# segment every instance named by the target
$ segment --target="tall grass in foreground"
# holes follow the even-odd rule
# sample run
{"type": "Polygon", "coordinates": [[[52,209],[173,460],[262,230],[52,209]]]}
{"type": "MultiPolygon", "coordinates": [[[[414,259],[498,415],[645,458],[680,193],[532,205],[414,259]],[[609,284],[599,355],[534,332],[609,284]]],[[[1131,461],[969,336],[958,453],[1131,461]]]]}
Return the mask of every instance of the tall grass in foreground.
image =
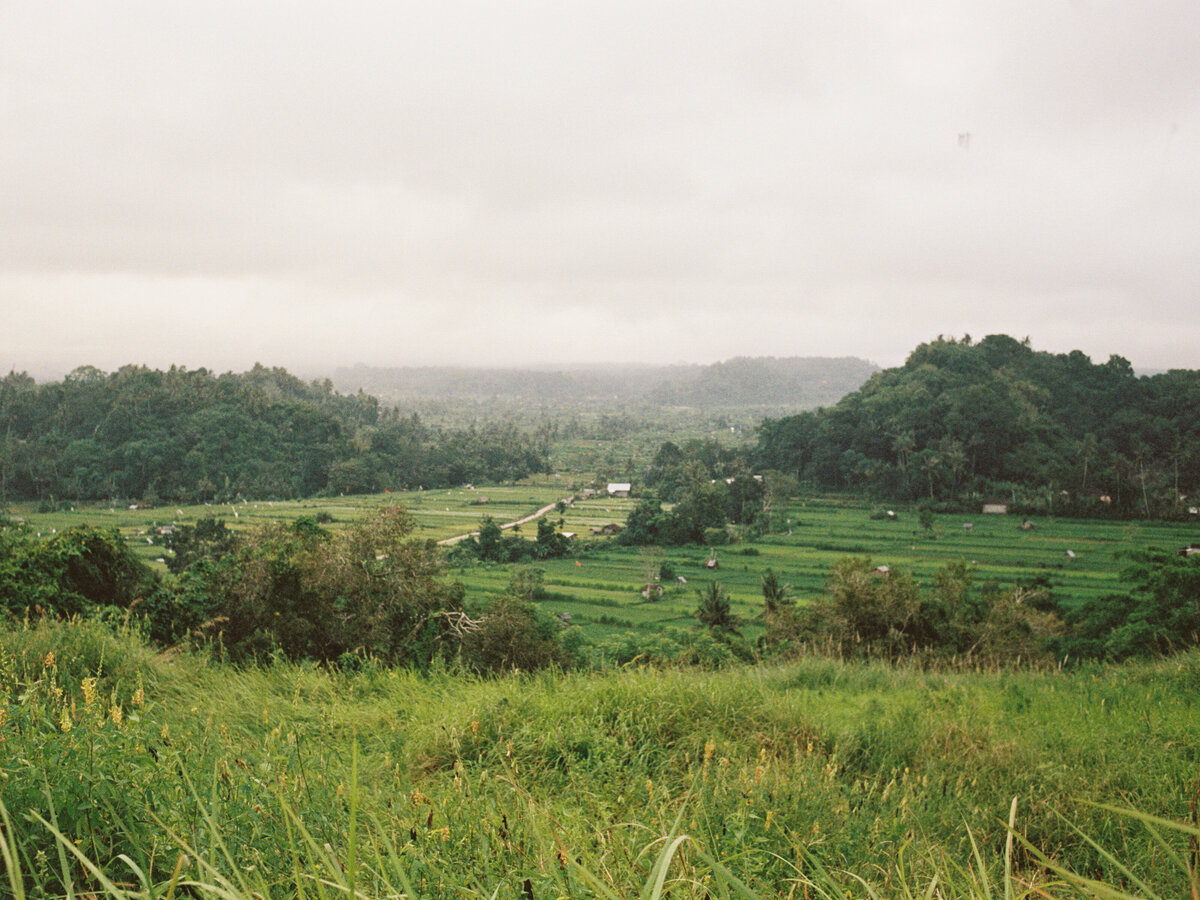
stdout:
{"type": "Polygon", "coordinates": [[[380,669],[349,675],[292,665],[241,671],[186,657],[156,657],[131,636],[113,636],[92,623],[29,626],[0,633],[0,844],[7,891],[14,896],[408,897],[890,897],[1189,896],[1198,833],[1189,806],[1200,750],[1200,655],[1121,668],[1059,673],[935,673],[819,660],[717,673],[639,670],[600,676],[551,673],[491,680],[380,669]]]}

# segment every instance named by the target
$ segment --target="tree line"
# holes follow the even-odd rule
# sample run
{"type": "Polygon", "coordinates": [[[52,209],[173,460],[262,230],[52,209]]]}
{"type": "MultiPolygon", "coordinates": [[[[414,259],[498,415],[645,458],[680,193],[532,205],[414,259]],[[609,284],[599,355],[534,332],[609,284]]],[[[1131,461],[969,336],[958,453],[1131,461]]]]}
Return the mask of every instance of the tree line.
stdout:
{"type": "Polygon", "coordinates": [[[876,373],[864,386],[830,407],[762,422],[752,462],[758,468],[786,471],[814,488],[851,490],[875,497],[926,501],[952,505],[993,499],[1032,511],[1084,516],[1183,516],[1199,502],[1193,496],[1200,485],[1200,372],[1182,369],[1140,378],[1120,355],[1098,364],[1080,351],[1058,354],[1032,350],[1028,342],[996,334],[977,342],[942,338],[916,347],[903,366],[876,373]]]}
{"type": "Polygon", "coordinates": [[[89,366],[76,369],[60,382],[37,384],[28,374],[12,373],[0,380],[0,500],[107,500],[127,498],[169,502],[223,501],[240,496],[277,499],[306,497],[321,493],[352,493],[517,479],[548,468],[546,442],[501,424],[477,428],[431,428],[414,415],[404,417],[365,393],[339,394],[328,380],[307,383],[283,370],[257,365],[247,373],[214,374],[205,369],[124,367],[110,374],[89,366]]]}

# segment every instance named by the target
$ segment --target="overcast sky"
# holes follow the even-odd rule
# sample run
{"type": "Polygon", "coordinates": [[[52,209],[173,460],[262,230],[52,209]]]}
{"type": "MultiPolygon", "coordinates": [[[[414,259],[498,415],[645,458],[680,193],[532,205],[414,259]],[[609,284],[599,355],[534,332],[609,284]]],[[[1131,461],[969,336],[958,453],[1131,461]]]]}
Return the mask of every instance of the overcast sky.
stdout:
{"type": "Polygon", "coordinates": [[[737,355],[852,355],[897,365],[917,343],[942,335],[1008,333],[1052,352],[1082,349],[1099,362],[1118,352],[1141,368],[1200,367],[1200,5],[1197,0],[932,2],[605,2],[123,3],[0,1],[0,366],[54,378],[83,363],[110,370],[129,363],[243,370],[257,361],[315,375],[339,365],[522,364],[580,361],[708,362],[737,355]]]}

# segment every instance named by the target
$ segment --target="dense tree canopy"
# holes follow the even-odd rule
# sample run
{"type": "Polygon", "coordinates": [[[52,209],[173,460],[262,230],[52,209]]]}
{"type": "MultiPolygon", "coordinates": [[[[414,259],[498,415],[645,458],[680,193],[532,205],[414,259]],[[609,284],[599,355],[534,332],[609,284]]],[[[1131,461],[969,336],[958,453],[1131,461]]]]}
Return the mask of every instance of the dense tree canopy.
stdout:
{"type": "Polygon", "coordinates": [[[996,334],[980,341],[942,339],[918,346],[903,366],[877,373],[863,387],[830,408],[763,422],[754,459],[759,467],[788,471],[815,487],[857,489],[880,496],[941,501],[996,498],[1047,511],[1089,515],[1180,515],[1197,502],[1186,498],[1200,488],[1200,372],[1180,370],[1142,378],[1118,355],[1099,365],[1077,350],[1065,355],[1034,351],[1027,342],[996,334]]]}
{"type": "Polygon", "coordinates": [[[258,366],[242,375],[172,367],[168,372],[128,365],[109,375],[89,366],[75,370],[61,382],[38,385],[26,375],[13,373],[0,380],[0,499],[140,499],[171,502],[223,500],[241,495],[262,498],[297,498],[323,492],[361,492],[515,479],[546,468],[545,446],[510,427],[452,430],[427,428],[415,417],[401,417],[367,394],[338,395],[329,381],[306,383],[281,369],[258,366]]]}

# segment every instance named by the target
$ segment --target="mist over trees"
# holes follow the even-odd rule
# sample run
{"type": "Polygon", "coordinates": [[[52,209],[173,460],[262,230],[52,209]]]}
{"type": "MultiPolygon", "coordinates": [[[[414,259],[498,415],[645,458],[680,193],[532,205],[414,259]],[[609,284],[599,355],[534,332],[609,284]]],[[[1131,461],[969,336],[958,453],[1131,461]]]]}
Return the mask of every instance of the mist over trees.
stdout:
{"type": "Polygon", "coordinates": [[[863,384],[878,367],[860,358],[740,357],[709,365],[583,365],[541,369],[520,369],[437,367],[378,368],[361,365],[337,370],[333,381],[340,391],[364,390],[394,404],[415,399],[502,399],[550,404],[604,401],[707,408],[733,405],[778,406],[804,409],[832,403],[863,384]]]}
{"type": "Polygon", "coordinates": [[[756,467],[788,471],[809,485],[822,489],[849,489],[881,497],[950,502],[996,498],[1030,509],[1076,515],[1185,515],[1200,481],[1200,372],[1180,370],[1140,378],[1120,355],[1098,365],[1080,351],[1054,355],[1004,335],[991,335],[978,342],[942,338],[916,347],[903,366],[876,373],[864,386],[829,408],[762,422],[754,457],[756,467]]]}

